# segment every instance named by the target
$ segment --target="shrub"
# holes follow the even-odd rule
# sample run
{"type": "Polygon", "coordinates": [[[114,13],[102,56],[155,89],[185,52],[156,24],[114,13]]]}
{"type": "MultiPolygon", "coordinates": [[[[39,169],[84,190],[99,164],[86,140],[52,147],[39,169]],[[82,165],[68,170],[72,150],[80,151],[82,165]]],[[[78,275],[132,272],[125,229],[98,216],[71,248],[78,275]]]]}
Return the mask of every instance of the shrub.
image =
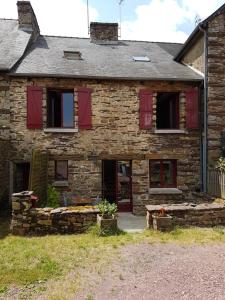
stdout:
{"type": "Polygon", "coordinates": [[[225,158],[224,157],[220,157],[216,163],[215,168],[215,169],[220,171],[223,172],[225,171],[225,158]]]}
{"type": "Polygon", "coordinates": [[[56,208],[60,206],[60,193],[55,189],[56,188],[52,186],[48,186],[47,201],[46,206],[56,208]]]}
{"type": "Polygon", "coordinates": [[[109,217],[114,215],[117,211],[117,206],[114,202],[113,204],[109,203],[106,199],[103,199],[97,206],[97,207],[99,210],[101,216],[109,217]]]}

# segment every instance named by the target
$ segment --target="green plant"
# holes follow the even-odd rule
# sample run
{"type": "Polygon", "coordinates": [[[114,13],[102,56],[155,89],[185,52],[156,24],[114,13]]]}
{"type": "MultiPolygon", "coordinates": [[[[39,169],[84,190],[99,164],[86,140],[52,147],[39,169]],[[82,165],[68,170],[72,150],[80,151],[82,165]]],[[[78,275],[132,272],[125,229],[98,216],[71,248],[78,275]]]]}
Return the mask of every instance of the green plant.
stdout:
{"type": "Polygon", "coordinates": [[[0,285],[0,294],[4,293],[9,289],[7,287],[3,285],[4,286],[0,285]]]}
{"type": "Polygon", "coordinates": [[[60,206],[60,194],[55,188],[55,187],[49,185],[48,187],[47,200],[46,206],[56,208],[60,206]]]}
{"type": "Polygon", "coordinates": [[[220,157],[217,161],[215,167],[215,169],[220,171],[223,172],[225,171],[225,158],[224,157],[220,157]]]}
{"type": "Polygon", "coordinates": [[[117,205],[114,203],[110,203],[105,199],[103,199],[97,206],[98,210],[99,208],[100,216],[107,217],[113,216],[117,211],[117,205]]]}

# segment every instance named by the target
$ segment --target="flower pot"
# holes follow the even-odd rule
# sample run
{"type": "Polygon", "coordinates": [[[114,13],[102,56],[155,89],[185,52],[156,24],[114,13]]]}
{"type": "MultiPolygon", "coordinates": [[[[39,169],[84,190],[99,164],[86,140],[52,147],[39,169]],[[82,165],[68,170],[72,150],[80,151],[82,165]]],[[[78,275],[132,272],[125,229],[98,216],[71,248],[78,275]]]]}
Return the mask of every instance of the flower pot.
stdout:
{"type": "Polygon", "coordinates": [[[101,229],[101,230],[106,231],[104,230],[110,231],[114,231],[118,229],[117,224],[117,219],[115,215],[111,216],[106,215],[102,216],[101,217],[98,213],[97,218],[97,223],[101,229]]]}
{"type": "Polygon", "coordinates": [[[165,216],[153,215],[152,214],[153,224],[153,229],[166,232],[164,231],[169,231],[173,230],[173,217],[167,214],[165,216]]]}

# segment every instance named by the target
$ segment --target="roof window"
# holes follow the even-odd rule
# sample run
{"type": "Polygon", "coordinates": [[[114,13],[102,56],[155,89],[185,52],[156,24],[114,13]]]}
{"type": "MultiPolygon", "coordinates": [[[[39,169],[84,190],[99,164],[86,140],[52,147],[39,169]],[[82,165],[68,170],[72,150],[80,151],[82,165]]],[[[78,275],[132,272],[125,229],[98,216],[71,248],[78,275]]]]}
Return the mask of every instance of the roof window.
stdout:
{"type": "Polygon", "coordinates": [[[69,60],[82,60],[81,52],[77,51],[65,51],[64,49],[64,58],[68,59],[69,60]]]}
{"type": "Polygon", "coordinates": [[[146,56],[133,56],[133,61],[144,62],[150,62],[150,59],[146,56]]]}

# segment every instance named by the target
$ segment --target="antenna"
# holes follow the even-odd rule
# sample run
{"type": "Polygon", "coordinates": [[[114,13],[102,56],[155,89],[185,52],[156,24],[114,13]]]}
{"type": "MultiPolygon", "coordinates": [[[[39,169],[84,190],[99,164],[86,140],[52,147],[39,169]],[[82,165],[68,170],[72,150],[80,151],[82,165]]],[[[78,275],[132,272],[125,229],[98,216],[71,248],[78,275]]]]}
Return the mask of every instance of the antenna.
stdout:
{"type": "Polygon", "coordinates": [[[87,0],[87,18],[88,32],[88,36],[90,34],[90,30],[89,19],[89,0],[87,0]]]}
{"type": "Polygon", "coordinates": [[[122,11],[121,4],[122,4],[124,0],[119,0],[119,20],[120,24],[119,29],[119,37],[121,37],[122,29],[121,30],[122,24],[122,11]]]}

